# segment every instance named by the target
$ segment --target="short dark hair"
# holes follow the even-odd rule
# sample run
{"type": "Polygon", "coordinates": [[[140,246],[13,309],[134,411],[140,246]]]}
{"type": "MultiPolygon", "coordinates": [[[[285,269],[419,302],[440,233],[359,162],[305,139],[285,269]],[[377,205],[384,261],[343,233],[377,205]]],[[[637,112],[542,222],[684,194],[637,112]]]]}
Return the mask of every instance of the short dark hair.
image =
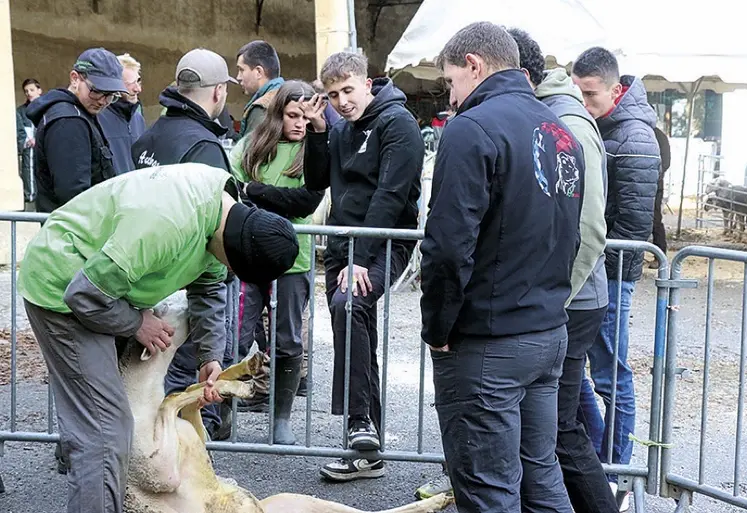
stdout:
{"type": "Polygon", "coordinates": [[[436,66],[442,71],[447,63],[461,67],[465,66],[465,58],[468,53],[479,55],[491,67],[497,69],[506,69],[519,68],[519,53],[517,44],[504,28],[491,22],[475,22],[461,29],[448,41],[436,59],[436,66]]]}
{"type": "Polygon", "coordinates": [[[33,78],[26,78],[22,83],[22,87],[24,90],[26,86],[34,84],[37,88],[42,88],[40,83],[37,79],[33,78]]]}
{"type": "Polygon", "coordinates": [[[278,55],[273,46],[266,42],[261,40],[257,40],[246,44],[237,52],[237,59],[241,57],[246,65],[252,68],[259,66],[262,67],[268,79],[278,78],[280,75],[280,63],[278,55]]]}
{"type": "Polygon", "coordinates": [[[594,77],[598,77],[609,86],[611,86],[619,82],[620,78],[618,63],[616,58],[613,53],[606,49],[601,47],[592,47],[583,52],[576,60],[573,65],[572,73],[580,78],[594,77]]]}
{"type": "Polygon", "coordinates": [[[540,84],[544,79],[545,59],[538,43],[526,32],[517,28],[512,28],[507,31],[515,40],[518,47],[520,59],[520,67],[527,70],[531,82],[536,86],[540,84]]]}

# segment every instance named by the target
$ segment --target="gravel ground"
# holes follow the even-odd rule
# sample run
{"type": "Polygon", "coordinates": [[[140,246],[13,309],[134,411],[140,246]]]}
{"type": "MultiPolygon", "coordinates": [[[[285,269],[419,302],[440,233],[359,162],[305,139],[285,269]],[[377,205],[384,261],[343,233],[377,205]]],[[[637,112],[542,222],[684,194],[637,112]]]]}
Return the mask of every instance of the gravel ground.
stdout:
{"type": "MultiPolygon", "coordinates": [[[[318,470],[326,459],[221,453],[214,454],[218,474],[232,477],[260,498],[280,492],[307,493],[367,510],[395,507],[410,501],[415,488],[439,472],[440,466],[431,464],[389,463],[384,479],[343,484],[329,484],[319,479],[318,470]]],[[[734,480],[734,464],[742,295],[741,266],[718,265],[712,329],[712,359],[709,412],[706,446],[706,483],[728,487],[734,480]]],[[[694,260],[685,267],[685,277],[700,277],[701,287],[696,290],[684,290],[681,311],[679,365],[690,370],[677,384],[677,399],[674,420],[675,446],[673,452],[673,471],[697,480],[702,382],[705,297],[702,262],[694,260]]],[[[417,291],[408,291],[392,295],[388,377],[387,432],[388,449],[412,450],[417,447],[417,402],[419,387],[419,308],[417,291]]],[[[0,469],[7,491],[0,498],[0,511],[12,513],[51,513],[65,510],[65,478],[56,473],[52,445],[8,443],[0,463],[0,469]]],[[[647,439],[650,402],[650,368],[652,360],[655,304],[654,273],[648,269],[635,294],[631,324],[631,360],[636,372],[638,403],[637,434],[647,439]]],[[[330,406],[332,340],[328,314],[319,287],[316,300],[317,319],[314,326],[315,342],[315,391],[312,409],[312,444],[335,447],[340,444],[342,426],[339,419],[328,414],[330,406]]],[[[40,431],[47,430],[47,387],[37,379],[20,382],[18,386],[18,429],[40,431]]],[[[439,434],[433,402],[433,390],[429,364],[426,368],[423,451],[440,451],[439,434]]],[[[240,441],[259,442],[265,437],[266,414],[239,414],[239,437],[240,441]]],[[[9,323],[9,280],[5,272],[0,280],[0,329],[9,323]]],[[[10,388],[4,384],[0,389],[0,430],[9,428],[10,388]]],[[[697,496],[692,510],[719,513],[736,509],[697,496]]],[[[674,511],[673,500],[647,497],[646,510],[656,513],[674,511]]],[[[297,435],[303,435],[306,406],[305,401],[297,401],[294,411],[294,423],[297,435]]],[[[646,448],[636,444],[634,459],[640,462],[646,455],[646,448]]],[[[24,317],[19,313],[20,328],[26,326],[24,317]]],[[[747,481],[743,471],[740,481],[747,481]]]]}

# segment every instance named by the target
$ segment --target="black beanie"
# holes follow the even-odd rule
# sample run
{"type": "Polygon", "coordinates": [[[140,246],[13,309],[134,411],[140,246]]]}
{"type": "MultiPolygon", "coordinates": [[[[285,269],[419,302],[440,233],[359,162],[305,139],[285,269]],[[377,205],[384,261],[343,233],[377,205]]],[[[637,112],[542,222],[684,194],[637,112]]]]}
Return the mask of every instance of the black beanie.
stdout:
{"type": "Polygon", "coordinates": [[[276,214],[260,209],[253,205],[248,206],[240,202],[234,205],[229,211],[223,234],[224,248],[230,267],[240,280],[247,283],[266,284],[280,277],[293,266],[299,251],[299,246],[295,231],[290,221],[276,214]]]}

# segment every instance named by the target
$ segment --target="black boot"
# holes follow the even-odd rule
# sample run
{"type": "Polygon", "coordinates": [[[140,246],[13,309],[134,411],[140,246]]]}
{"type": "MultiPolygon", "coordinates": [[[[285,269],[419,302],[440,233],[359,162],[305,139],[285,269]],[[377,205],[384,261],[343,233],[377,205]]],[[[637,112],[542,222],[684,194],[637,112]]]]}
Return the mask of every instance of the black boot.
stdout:
{"type": "Polygon", "coordinates": [[[296,440],[290,423],[290,419],[293,402],[299,384],[302,359],[302,355],[296,357],[280,359],[277,360],[275,383],[275,402],[274,443],[282,445],[294,445],[296,440]]]}

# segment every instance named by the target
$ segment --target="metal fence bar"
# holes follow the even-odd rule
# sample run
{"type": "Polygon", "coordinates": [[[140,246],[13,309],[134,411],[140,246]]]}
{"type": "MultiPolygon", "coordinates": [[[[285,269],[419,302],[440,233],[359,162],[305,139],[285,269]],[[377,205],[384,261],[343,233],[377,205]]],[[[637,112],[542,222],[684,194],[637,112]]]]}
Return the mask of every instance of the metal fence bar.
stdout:
{"type": "MultiPolygon", "coordinates": [[[[646,492],[652,495],[657,495],[659,469],[661,433],[664,383],[664,368],[666,352],[667,325],[669,298],[669,290],[666,286],[670,270],[667,257],[661,249],[648,242],[608,240],[606,248],[613,251],[627,250],[628,252],[637,251],[643,251],[652,254],[659,263],[656,302],[656,308],[651,400],[649,426],[649,440],[656,442],[648,447],[646,486],[646,492]]],[[[603,462],[606,473],[632,476],[635,469],[632,465],[623,466],[617,465],[610,465],[603,462]]]]}
{"type": "Polygon", "coordinates": [[[271,283],[270,302],[270,364],[269,403],[268,436],[269,444],[273,446],[274,442],[275,408],[275,396],[277,392],[275,384],[277,369],[277,308],[278,300],[277,296],[278,292],[277,282],[276,280],[271,283]]]}
{"type": "Polygon", "coordinates": [[[380,450],[383,452],[386,446],[386,417],[387,395],[388,354],[389,344],[390,312],[390,298],[391,266],[392,240],[388,239],[386,243],[385,277],[384,282],[384,307],[383,330],[383,350],[381,400],[381,423],[380,427],[381,431],[380,435],[380,450]]]}
{"type": "Polygon", "coordinates": [[[11,432],[15,432],[17,428],[17,324],[17,278],[16,274],[17,262],[17,225],[14,220],[11,224],[11,414],[10,425],[11,432]]]}
{"type": "Polygon", "coordinates": [[[739,382],[738,402],[737,411],[737,423],[734,474],[734,482],[733,495],[738,497],[741,477],[741,460],[742,450],[741,446],[744,415],[745,383],[745,369],[747,366],[747,265],[746,263],[744,268],[743,289],[742,314],[741,344],[740,349],[739,382]]]}
{"type": "Polygon", "coordinates": [[[608,407],[609,426],[607,426],[608,434],[608,455],[607,463],[612,463],[615,429],[617,398],[618,367],[621,321],[621,311],[623,263],[624,250],[620,249],[618,255],[617,282],[616,303],[615,332],[613,350],[612,388],[611,393],[611,403],[608,407]]]}
{"type": "Polygon", "coordinates": [[[305,446],[310,448],[311,444],[312,409],[313,405],[313,361],[314,359],[313,328],[315,316],[315,286],[316,264],[316,238],[310,235],[311,241],[311,260],[309,300],[309,319],[307,323],[307,375],[306,380],[307,386],[306,409],[306,419],[305,446]]]}
{"type": "MultiPolygon", "coordinates": [[[[239,357],[239,332],[241,319],[239,315],[240,308],[241,282],[236,278],[229,286],[228,302],[232,305],[232,314],[230,318],[232,321],[230,326],[231,330],[231,335],[233,342],[233,364],[238,363],[239,357]]],[[[231,423],[230,438],[231,442],[236,442],[238,434],[237,420],[238,414],[238,398],[233,396],[231,400],[231,423]]]]}
{"type": "Polygon", "coordinates": [[[349,239],[348,254],[348,268],[346,305],[345,303],[346,319],[345,352],[345,367],[343,397],[343,448],[348,449],[348,435],[350,391],[351,343],[352,320],[353,276],[355,235],[350,235],[349,239]]]}
{"type": "Polygon", "coordinates": [[[54,413],[54,405],[52,387],[51,389],[52,376],[48,374],[47,396],[48,394],[47,407],[47,433],[54,433],[53,419],[54,413]]]}
{"type": "Polygon", "coordinates": [[[708,413],[708,392],[710,381],[711,338],[712,302],[714,283],[713,275],[714,273],[714,259],[710,258],[708,268],[708,277],[706,307],[706,316],[704,354],[703,382],[702,393],[701,426],[699,465],[699,484],[704,484],[705,478],[705,450],[707,437],[708,413]]]}

